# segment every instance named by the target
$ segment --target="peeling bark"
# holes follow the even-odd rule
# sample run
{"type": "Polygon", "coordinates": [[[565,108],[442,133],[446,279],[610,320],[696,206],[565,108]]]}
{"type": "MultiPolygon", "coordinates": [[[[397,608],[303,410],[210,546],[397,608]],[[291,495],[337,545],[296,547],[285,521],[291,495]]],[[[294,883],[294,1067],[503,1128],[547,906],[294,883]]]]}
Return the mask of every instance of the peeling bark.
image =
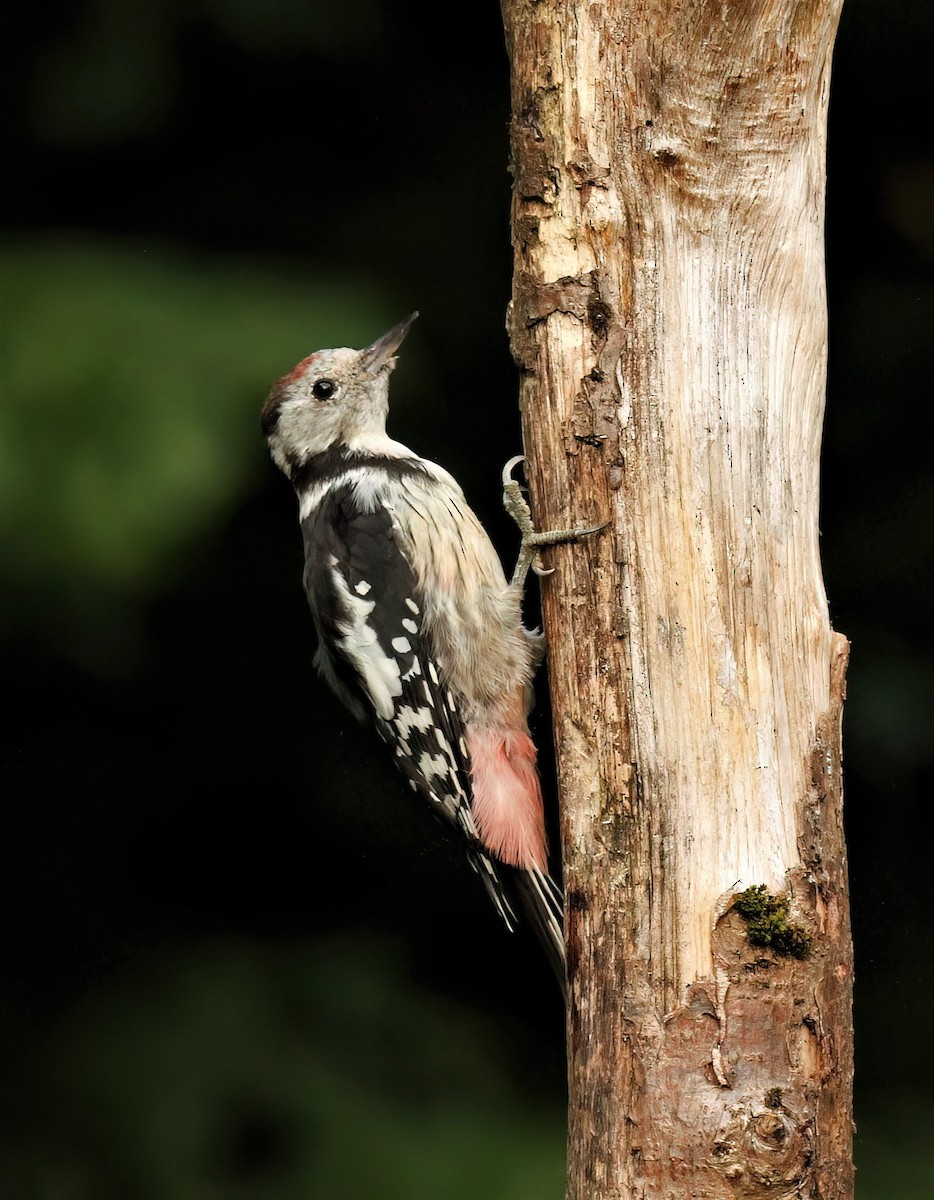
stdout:
{"type": "Polygon", "coordinates": [[[841,808],[840,722],[847,643],[830,628],[818,548],[818,468],[824,397],[826,325],[823,261],[824,148],[830,59],[840,0],[756,0],[749,2],[501,0],[512,67],[515,277],[508,327],[518,366],[530,488],[540,528],[610,522],[600,537],[550,552],[558,571],[542,588],[562,813],[571,996],[569,1015],[569,1200],[802,1197],[842,1200],[851,1195],[852,968],[841,808]],[[788,898],[791,916],[813,939],[809,959],[787,958],[753,946],[732,898],[755,884],[788,898]]]}

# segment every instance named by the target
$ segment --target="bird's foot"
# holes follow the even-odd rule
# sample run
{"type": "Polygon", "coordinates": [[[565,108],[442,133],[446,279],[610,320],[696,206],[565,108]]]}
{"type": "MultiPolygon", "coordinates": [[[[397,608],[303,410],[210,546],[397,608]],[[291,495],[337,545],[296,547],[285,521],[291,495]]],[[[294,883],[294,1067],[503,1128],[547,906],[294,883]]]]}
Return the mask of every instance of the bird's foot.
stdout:
{"type": "Polygon", "coordinates": [[[518,526],[521,537],[520,551],[510,584],[511,588],[522,592],[529,569],[540,577],[552,574],[555,568],[545,568],[541,556],[541,549],[548,546],[577,541],[584,537],[597,533],[606,528],[607,522],[596,526],[536,532],[530,509],[518,481],[512,478],[512,471],[525,457],[520,455],[509,460],[503,470],[503,501],[505,509],[518,526]]]}

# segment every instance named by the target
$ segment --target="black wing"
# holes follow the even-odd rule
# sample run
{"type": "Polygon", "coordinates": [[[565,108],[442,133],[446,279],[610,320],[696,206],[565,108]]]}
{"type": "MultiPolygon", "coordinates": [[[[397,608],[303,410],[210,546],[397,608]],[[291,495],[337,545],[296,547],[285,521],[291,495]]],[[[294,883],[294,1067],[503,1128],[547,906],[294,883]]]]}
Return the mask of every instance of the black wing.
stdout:
{"type": "Polygon", "coordinates": [[[383,739],[393,748],[396,763],[414,790],[430,802],[437,813],[460,829],[467,841],[470,860],[507,925],[512,929],[514,918],[496,865],[482,848],[471,811],[469,759],[457,697],[444,684],[425,629],[423,598],[390,510],[382,505],[364,510],[351,487],[335,489],[303,523],[306,555],[305,583],[320,637],[319,661],[326,676],[354,711],[362,708],[372,716],[383,739]]]}

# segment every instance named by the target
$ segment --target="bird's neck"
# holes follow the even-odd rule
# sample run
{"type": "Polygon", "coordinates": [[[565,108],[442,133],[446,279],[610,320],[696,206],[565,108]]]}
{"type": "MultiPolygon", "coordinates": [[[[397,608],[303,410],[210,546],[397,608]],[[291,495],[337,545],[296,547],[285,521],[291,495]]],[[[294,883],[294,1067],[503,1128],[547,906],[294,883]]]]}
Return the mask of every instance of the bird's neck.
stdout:
{"type": "Polygon", "coordinates": [[[321,495],[324,489],[342,476],[355,473],[362,468],[384,468],[392,474],[423,470],[422,460],[407,447],[382,433],[362,435],[292,462],[288,473],[294,488],[304,503],[312,493],[321,495]]]}
{"type": "Polygon", "coordinates": [[[416,457],[409,448],[389,437],[385,430],[360,433],[347,439],[343,447],[346,456],[352,458],[409,458],[416,457]]]}

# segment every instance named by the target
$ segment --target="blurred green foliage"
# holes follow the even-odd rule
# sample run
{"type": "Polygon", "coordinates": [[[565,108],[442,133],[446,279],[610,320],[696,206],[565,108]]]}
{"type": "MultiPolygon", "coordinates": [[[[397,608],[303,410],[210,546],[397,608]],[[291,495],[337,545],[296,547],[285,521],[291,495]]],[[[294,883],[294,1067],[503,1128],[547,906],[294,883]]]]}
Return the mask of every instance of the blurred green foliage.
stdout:
{"type": "Polygon", "coordinates": [[[916,1093],[899,1088],[882,1092],[872,1092],[863,1096],[856,1113],[855,1159],[857,1170],[856,1200],[929,1200],[934,1193],[934,1157],[931,1152],[931,1130],[934,1123],[934,1092],[916,1093]]]}
{"type": "Polygon", "coordinates": [[[259,404],[274,379],[306,354],[324,344],[365,343],[396,318],[381,314],[375,287],[363,281],[317,279],[243,258],[173,253],[162,249],[48,240],[0,247],[3,403],[0,407],[0,636],[13,630],[37,632],[60,650],[99,670],[132,666],[137,613],[143,602],[171,588],[184,555],[254,488],[267,463],[258,425],[259,404]]]}
{"type": "Polygon", "coordinates": [[[0,1144],[0,1195],[39,1200],[362,1200],[477,1200],[558,1200],[563,1191],[564,1113],[554,1099],[544,1106],[526,1090],[521,1095],[508,1083],[502,1046],[489,1026],[454,1003],[431,997],[406,981],[403,963],[381,944],[365,939],[263,945],[225,940],[125,968],[76,1007],[30,1066],[30,1079],[5,1081],[21,1089],[0,1144]],[[29,1120],[32,1099],[41,1105],[42,1122],[29,1120]]]}
{"type": "MultiPolygon", "coordinates": [[[[18,1063],[9,1029],[0,1092],[0,1195],[18,1200],[395,1200],[559,1200],[564,1186],[564,1113],[558,1095],[543,1098],[510,1080],[510,1055],[500,1032],[456,1002],[430,995],[406,979],[405,962],[384,940],[348,937],[267,944],[231,938],[156,953],[126,964],[88,992],[51,1031],[41,1050],[18,1063]]],[[[865,1096],[856,1139],[859,1200],[927,1200],[934,1192],[934,1170],[929,1149],[934,1098],[902,1091],[865,1096]]]]}

